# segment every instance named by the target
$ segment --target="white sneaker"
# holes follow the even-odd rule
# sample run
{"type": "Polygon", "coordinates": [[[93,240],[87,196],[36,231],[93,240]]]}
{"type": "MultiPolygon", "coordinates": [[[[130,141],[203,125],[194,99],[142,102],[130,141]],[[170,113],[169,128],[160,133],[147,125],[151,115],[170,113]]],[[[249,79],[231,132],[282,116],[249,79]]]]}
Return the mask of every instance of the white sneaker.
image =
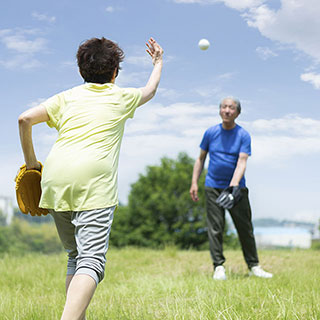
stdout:
{"type": "Polygon", "coordinates": [[[265,271],[260,267],[262,266],[254,266],[254,268],[253,266],[249,272],[249,275],[252,276],[254,276],[262,278],[272,278],[273,276],[274,275],[270,273],[265,271]]]}
{"type": "Polygon", "coordinates": [[[217,266],[215,269],[213,277],[213,279],[218,280],[226,280],[225,268],[222,266],[217,266]]]}

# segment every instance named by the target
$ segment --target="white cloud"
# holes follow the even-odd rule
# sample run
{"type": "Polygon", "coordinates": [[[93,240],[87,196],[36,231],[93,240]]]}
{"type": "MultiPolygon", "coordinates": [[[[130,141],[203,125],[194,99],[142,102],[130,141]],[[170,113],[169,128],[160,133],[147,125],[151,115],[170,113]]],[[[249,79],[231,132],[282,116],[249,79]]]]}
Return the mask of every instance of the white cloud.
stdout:
{"type": "Polygon", "coordinates": [[[294,114],[289,114],[282,118],[269,120],[261,119],[256,120],[248,124],[251,130],[259,134],[263,133],[266,135],[271,135],[282,133],[280,134],[286,133],[288,137],[296,136],[305,137],[311,137],[320,138],[320,121],[308,118],[303,118],[298,115],[294,114]]]}
{"type": "Polygon", "coordinates": [[[180,98],[183,94],[183,93],[177,91],[177,90],[165,88],[158,88],[157,93],[158,94],[163,97],[172,100],[176,100],[180,98]]]}
{"type": "Polygon", "coordinates": [[[43,126],[41,129],[41,133],[38,137],[38,144],[42,146],[41,148],[41,152],[39,152],[39,156],[42,158],[45,158],[49,152],[57,138],[58,135],[56,130],[54,129],[50,129],[50,131],[47,130],[46,124],[43,124],[43,126]],[[41,156],[44,155],[46,156],[41,156]]]}
{"type": "Polygon", "coordinates": [[[40,32],[36,29],[25,29],[25,30],[16,28],[18,29],[6,29],[0,30],[0,42],[4,45],[8,52],[4,52],[7,55],[0,59],[0,64],[5,67],[9,69],[16,68],[28,69],[32,69],[41,66],[41,62],[36,59],[35,55],[40,53],[47,52],[46,44],[47,40],[44,38],[38,36],[40,32]]]}
{"type": "Polygon", "coordinates": [[[37,106],[46,100],[45,98],[39,98],[35,100],[29,103],[28,103],[27,107],[28,105],[28,108],[32,108],[37,106]]]}
{"type": "Polygon", "coordinates": [[[227,92],[224,91],[221,85],[231,80],[234,80],[236,75],[237,75],[237,72],[227,72],[222,74],[218,75],[211,80],[211,82],[204,85],[198,86],[193,89],[192,90],[193,93],[202,97],[203,98],[209,98],[213,100],[220,100],[224,97],[231,96],[231,94],[227,92]]]}
{"type": "Polygon", "coordinates": [[[119,75],[116,79],[115,83],[121,87],[129,86],[132,87],[140,87],[145,85],[146,84],[148,79],[151,72],[146,71],[134,72],[129,72],[125,69],[121,69],[123,70],[120,70],[119,75]]]}
{"type": "Polygon", "coordinates": [[[252,147],[254,151],[253,153],[252,162],[255,163],[262,164],[270,166],[277,166],[277,167],[285,165],[287,161],[295,157],[298,157],[316,154],[320,153],[320,142],[319,137],[293,137],[277,135],[278,136],[266,136],[252,135],[252,147]]]}
{"type": "Polygon", "coordinates": [[[105,10],[107,11],[105,12],[112,13],[115,11],[115,8],[112,6],[108,6],[108,8],[107,6],[105,10]]]}
{"type": "MultiPolygon", "coordinates": [[[[126,53],[126,59],[125,57],[124,63],[128,63],[128,64],[137,66],[140,68],[152,68],[152,60],[148,53],[146,51],[147,47],[145,46],[133,46],[127,50],[131,53],[126,53]]],[[[164,57],[164,64],[166,64],[174,60],[175,58],[174,56],[166,55],[164,57]]]]}
{"type": "Polygon", "coordinates": [[[142,55],[136,56],[128,56],[125,61],[126,63],[139,66],[140,67],[150,67],[151,65],[151,58],[146,54],[142,55]]]}
{"type": "Polygon", "coordinates": [[[255,7],[262,4],[266,0],[219,0],[219,2],[223,2],[226,6],[237,10],[242,10],[250,8],[255,7]]]}
{"type": "Polygon", "coordinates": [[[275,25],[276,23],[276,12],[270,9],[269,8],[269,7],[265,5],[260,5],[262,6],[255,7],[251,7],[248,13],[244,14],[243,17],[245,17],[249,26],[252,27],[258,28],[262,34],[262,31],[268,29],[271,25],[275,25]]]}
{"type": "MultiPolygon", "coordinates": [[[[193,3],[198,3],[203,4],[201,3],[206,3],[209,1],[201,0],[174,0],[174,2],[179,4],[180,3],[184,3],[188,4],[193,3]]],[[[211,1],[214,2],[216,1],[211,1]]]]}
{"type": "Polygon", "coordinates": [[[39,13],[37,12],[33,12],[32,15],[32,17],[39,21],[44,21],[50,23],[54,23],[56,21],[56,17],[52,16],[47,16],[49,15],[39,13]]]}
{"type": "MultiPolygon", "coordinates": [[[[221,87],[217,85],[206,85],[208,86],[204,86],[198,87],[193,90],[194,92],[202,97],[206,98],[215,97],[219,97],[219,99],[223,96],[221,87]]],[[[225,96],[227,96],[226,94],[225,96]]]]}
{"type": "Polygon", "coordinates": [[[305,73],[300,76],[301,80],[306,82],[310,82],[314,87],[316,89],[320,89],[320,74],[312,73],[312,72],[310,73],[305,73]]]}
{"type": "Polygon", "coordinates": [[[234,9],[241,10],[243,9],[255,7],[262,4],[266,0],[171,0],[175,3],[180,4],[193,4],[210,5],[220,3],[224,3],[225,5],[234,9]]]}
{"type": "Polygon", "coordinates": [[[42,63],[36,59],[33,58],[26,54],[21,54],[5,59],[0,59],[0,65],[8,69],[14,69],[19,68],[24,70],[33,69],[42,66],[42,63]]]}
{"type": "Polygon", "coordinates": [[[33,54],[40,51],[44,50],[46,46],[46,39],[42,38],[39,37],[31,40],[26,38],[27,37],[23,34],[16,33],[14,34],[6,35],[2,37],[1,36],[1,41],[6,47],[8,49],[21,53],[33,54]]]}
{"type": "Polygon", "coordinates": [[[278,56],[278,54],[272,51],[270,48],[266,47],[258,47],[257,46],[256,51],[259,57],[263,60],[268,60],[269,58],[278,56]]]}
{"type": "Polygon", "coordinates": [[[320,45],[319,40],[320,21],[318,18],[320,14],[320,2],[317,0],[299,1],[295,0],[281,0],[281,9],[274,10],[266,5],[262,5],[253,7],[244,16],[246,19],[249,26],[257,28],[264,36],[272,40],[291,45],[312,57],[318,61],[320,61],[320,45]]]}
{"type": "Polygon", "coordinates": [[[122,6],[119,5],[115,6],[107,6],[105,9],[106,12],[110,14],[112,14],[117,11],[123,11],[125,8],[122,6]]]}
{"type": "Polygon", "coordinates": [[[14,179],[18,172],[18,170],[23,163],[23,156],[21,152],[14,154],[7,154],[1,153],[0,156],[0,161],[2,169],[0,184],[0,195],[3,196],[10,197],[12,200],[14,205],[16,204],[15,191],[15,184],[14,179]],[[10,161],[7,160],[10,159],[10,161]]]}
{"type": "Polygon", "coordinates": [[[71,60],[67,61],[62,61],[60,64],[60,68],[63,69],[67,69],[72,70],[76,72],[78,72],[78,68],[77,61],[75,60],[71,60]]]}
{"type": "Polygon", "coordinates": [[[297,115],[286,115],[285,117],[271,120],[260,119],[250,122],[245,122],[244,126],[252,135],[252,144],[254,152],[252,159],[253,163],[260,163],[271,164],[281,166],[289,159],[298,156],[312,155],[320,153],[320,121],[308,118],[303,118],[297,115]]]}
{"type": "Polygon", "coordinates": [[[218,79],[221,80],[221,79],[224,80],[228,80],[233,79],[236,73],[234,72],[228,72],[226,73],[225,73],[218,75],[218,79]]]}
{"type": "Polygon", "coordinates": [[[264,0],[174,0],[175,3],[195,4],[210,4],[223,3],[227,6],[234,9],[238,10],[242,10],[256,6],[257,6],[261,4],[266,1],[264,0]]]}

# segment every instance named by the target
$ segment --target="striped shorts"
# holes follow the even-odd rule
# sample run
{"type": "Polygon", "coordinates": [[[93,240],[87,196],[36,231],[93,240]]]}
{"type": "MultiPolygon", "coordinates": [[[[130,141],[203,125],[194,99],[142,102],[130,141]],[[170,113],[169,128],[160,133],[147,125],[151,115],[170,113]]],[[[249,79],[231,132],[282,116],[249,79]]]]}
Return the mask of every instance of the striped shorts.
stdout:
{"type": "Polygon", "coordinates": [[[104,274],[106,261],[106,255],[108,248],[109,239],[113,217],[116,206],[107,208],[82,211],[59,211],[49,210],[54,219],[58,233],[64,247],[68,254],[67,275],[72,275],[85,274],[91,276],[97,284],[104,278],[104,274]]]}

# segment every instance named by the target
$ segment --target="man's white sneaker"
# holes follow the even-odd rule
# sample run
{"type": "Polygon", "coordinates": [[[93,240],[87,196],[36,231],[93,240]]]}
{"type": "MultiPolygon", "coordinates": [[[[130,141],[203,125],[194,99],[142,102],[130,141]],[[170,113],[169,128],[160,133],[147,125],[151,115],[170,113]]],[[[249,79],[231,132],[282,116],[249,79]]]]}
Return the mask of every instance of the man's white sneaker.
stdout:
{"type": "Polygon", "coordinates": [[[217,266],[215,269],[213,277],[213,279],[218,280],[226,280],[226,276],[225,269],[223,266],[217,266]]]}
{"type": "Polygon", "coordinates": [[[254,266],[254,268],[253,266],[249,272],[250,277],[251,276],[254,276],[262,278],[271,278],[274,276],[270,273],[265,271],[259,266],[254,266]]]}

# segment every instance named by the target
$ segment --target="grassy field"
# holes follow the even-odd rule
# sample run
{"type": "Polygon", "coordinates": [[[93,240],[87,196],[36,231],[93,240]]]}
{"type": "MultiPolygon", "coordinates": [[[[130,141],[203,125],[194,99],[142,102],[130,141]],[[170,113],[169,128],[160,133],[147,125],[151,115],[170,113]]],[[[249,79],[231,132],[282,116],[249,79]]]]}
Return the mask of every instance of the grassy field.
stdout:
{"type": "MultiPolygon", "coordinates": [[[[205,251],[179,251],[174,248],[169,247],[161,251],[137,249],[129,249],[118,250],[111,248],[108,253],[107,271],[105,279],[99,286],[87,312],[87,319],[125,319],[129,320],[178,319],[247,319],[320,319],[320,251],[260,251],[261,263],[265,269],[274,273],[274,279],[260,279],[249,277],[240,251],[225,251],[228,281],[212,281],[212,269],[209,253],[205,251]]],[[[34,254],[21,257],[4,256],[0,260],[0,319],[25,319],[42,320],[59,319],[64,303],[64,276],[66,260],[65,254],[47,256],[34,254]]]]}

